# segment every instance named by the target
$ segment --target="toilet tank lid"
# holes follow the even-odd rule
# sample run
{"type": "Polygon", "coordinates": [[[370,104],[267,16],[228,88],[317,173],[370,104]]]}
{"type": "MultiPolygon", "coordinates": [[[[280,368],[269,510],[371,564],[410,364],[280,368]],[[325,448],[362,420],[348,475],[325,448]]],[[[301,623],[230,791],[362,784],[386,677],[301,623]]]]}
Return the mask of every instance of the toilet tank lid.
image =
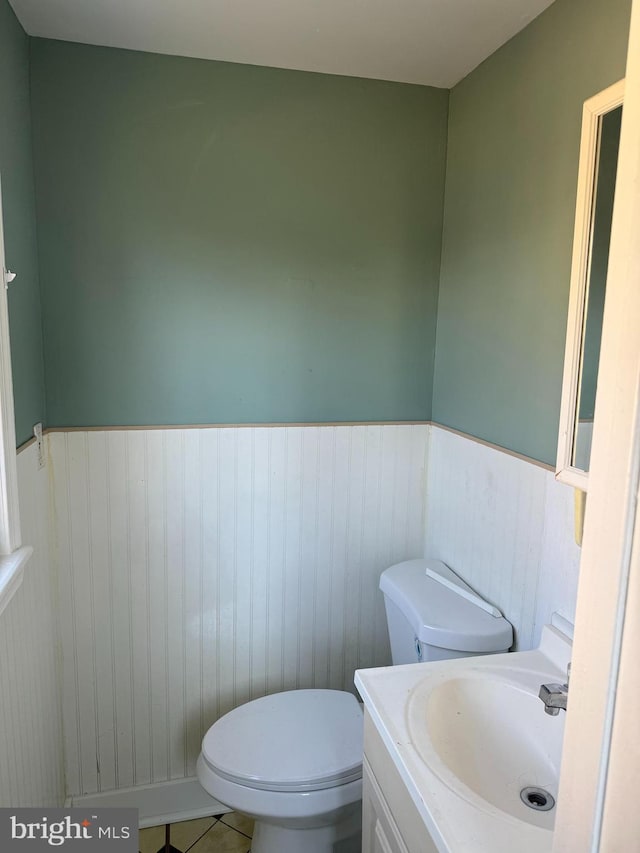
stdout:
{"type": "Polygon", "coordinates": [[[332,787],[360,779],[362,774],[363,736],[363,713],[360,705],[352,694],[342,691],[326,689],[303,689],[273,694],[253,700],[229,712],[212,725],[203,739],[202,756],[215,772],[227,779],[250,788],[275,791],[306,791],[332,787]]]}
{"type": "Polygon", "coordinates": [[[401,610],[420,642],[453,651],[484,652],[506,651],[513,643],[513,632],[511,624],[503,617],[496,618],[427,575],[427,567],[471,591],[470,587],[466,584],[442,561],[429,558],[422,558],[399,563],[385,570],[380,577],[380,590],[401,610]]]}

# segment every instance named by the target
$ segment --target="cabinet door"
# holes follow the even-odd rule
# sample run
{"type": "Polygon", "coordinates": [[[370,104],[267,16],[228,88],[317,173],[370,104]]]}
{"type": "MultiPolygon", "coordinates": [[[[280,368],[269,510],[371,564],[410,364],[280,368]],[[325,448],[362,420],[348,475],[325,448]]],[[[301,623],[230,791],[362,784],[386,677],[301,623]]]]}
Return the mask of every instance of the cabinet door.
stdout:
{"type": "Polygon", "coordinates": [[[374,853],[401,853],[407,849],[400,840],[395,838],[389,839],[380,821],[377,819],[375,828],[374,853]]]}
{"type": "Polygon", "coordinates": [[[387,804],[371,771],[365,762],[363,773],[363,853],[409,853],[407,848],[393,819],[387,804]]]}

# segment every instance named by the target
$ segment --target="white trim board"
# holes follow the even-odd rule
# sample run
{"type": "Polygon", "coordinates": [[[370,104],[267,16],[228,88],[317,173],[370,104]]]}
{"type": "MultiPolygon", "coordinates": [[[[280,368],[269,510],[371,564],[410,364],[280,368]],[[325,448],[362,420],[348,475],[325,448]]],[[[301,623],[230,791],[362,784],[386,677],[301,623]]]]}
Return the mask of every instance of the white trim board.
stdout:
{"type": "Polygon", "coordinates": [[[139,828],[143,828],[228,813],[231,809],[208,795],[195,777],[191,777],[147,785],[116,790],[95,794],[67,798],[65,806],[76,808],[136,808],[139,812],[139,828]]]}
{"type": "Polygon", "coordinates": [[[640,825],[636,799],[638,784],[638,656],[637,599],[640,574],[638,539],[640,464],[640,251],[637,235],[640,228],[640,1],[634,0],[632,7],[625,96],[612,227],[589,484],[572,661],[571,694],[567,714],[553,850],[558,853],[571,850],[607,853],[637,850],[640,825]]]}
{"type": "MultiPolygon", "coordinates": [[[[170,424],[86,426],[56,426],[43,428],[43,435],[52,435],[68,433],[117,432],[140,431],[254,429],[328,428],[342,427],[401,426],[419,426],[436,427],[549,471],[555,472],[555,466],[514,450],[502,446],[468,432],[431,420],[416,420],[414,421],[344,421],[304,422],[254,422],[236,423],[170,424]]],[[[20,453],[36,440],[32,438],[18,448],[20,453]]]]}
{"type": "Polygon", "coordinates": [[[432,422],[425,420],[415,420],[409,421],[399,420],[389,421],[373,420],[369,421],[270,422],[254,422],[250,421],[239,423],[213,422],[209,423],[161,424],[151,424],[143,425],[135,424],[92,426],[55,426],[44,429],[43,434],[79,432],[145,431],[156,430],[200,430],[223,429],[277,429],[331,427],[376,426],[397,426],[428,425],[432,422]]]}
{"type": "Polygon", "coordinates": [[[586,492],[588,483],[588,460],[577,459],[577,421],[584,350],[584,340],[590,279],[596,191],[600,152],[600,136],[603,116],[623,104],[625,81],[621,80],[584,102],[583,109],[581,139],[570,290],[556,468],[556,479],[586,492]]]}
{"type": "Polygon", "coordinates": [[[37,449],[35,445],[17,457],[17,466],[22,527],[26,540],[32,543],[34,552],[20,589],[0,617],[0,718],[4,724],[0,728],[0,802],[3,806],[22,807],[62,807],[65,797],[61,689],[57,637],[56,589],[49,526],[49,476],[47,468],[38,468],[37,449]]]}
{"type": "Polygon", "coordinates": [[[7,291],[9,284],[16,276],[6,268],[3,225],[2,200],[0,187],[0,412],[0,613],[4,610],[23,582],[24,566],[32,553],[32,549],[22,547],[19,506],[14,403],[10,345],[9,318],[7,291]]]}

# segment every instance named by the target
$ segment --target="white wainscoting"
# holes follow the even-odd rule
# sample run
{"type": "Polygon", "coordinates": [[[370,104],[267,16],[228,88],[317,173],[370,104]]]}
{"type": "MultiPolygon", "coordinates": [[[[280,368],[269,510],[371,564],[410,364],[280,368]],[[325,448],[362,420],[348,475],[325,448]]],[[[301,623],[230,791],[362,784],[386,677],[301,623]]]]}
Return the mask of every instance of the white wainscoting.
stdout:
{"type": "Polygon", "coordinates": [[[554,610],[573,622],[580,551],[573,541],[573,492],[543,467],[433,425],[373,425],[369,426],[267,427],[65,432],[50,434],[53,535],[60,587],[67,792],[73,799],[192,777],[202,734],[217,717],[248,699],[285,688],[320,686],[351,689],[353,669],[388,662],[387,638],[378,578],[385,566],[424,553],[443,559],[481,593],[499,606],[514,625],[519,649],[534,647],[554,610]]]}
{"type": "Polygon", "coordinates": [[[515,627],[517,649],[537,647],[543,624],[549,622],[554,610],[574,623],[580,551],[574,540],[573,489],[555,481],[553,472],[544,467],[434,425],[431,429],[428,470],[425,553],[443,560],[478,592],[500,608],[515,627]]]}
{"type": "Polygon", "coordinates": [[[428,428],[425,424],[352,426],[223,428],[70,432],[49,434],[53,494],[53,527],[60,586],[67,793],[74,796],[192,776],[203,733],[216,718],[246,700],[279,690],[313,686],[352,689],[353,669],[387,663],[389,654],[382,601],[378,591],[378,575],[388,565],[423,552],[428,428]]]}
{"type": "Polygon", "coordinates": [[[59,655],[56,628],[56,593],[49,544],[49,492],[48,471],[37,467],[37,450],[35,443],[19,453],[17,462],[21,523],[23,543],[33,545],[34,553],[25,567],[23,583],[0,617],[0,800],[1,807],[62,806],[65,800],[59,655]]]}

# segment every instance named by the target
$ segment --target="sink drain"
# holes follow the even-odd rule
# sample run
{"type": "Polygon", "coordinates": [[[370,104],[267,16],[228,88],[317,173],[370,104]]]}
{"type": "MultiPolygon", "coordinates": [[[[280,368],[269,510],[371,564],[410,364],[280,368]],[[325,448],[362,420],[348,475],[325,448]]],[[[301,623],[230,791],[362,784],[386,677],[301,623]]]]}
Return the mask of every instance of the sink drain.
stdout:
{"type": "Polygon", "coordinates": [[[520,793],[520,798],[527,807],[537,811],[550,811],[555,805],[555,798],[547,791],[538,787],[524,787],[520,793]]]}

